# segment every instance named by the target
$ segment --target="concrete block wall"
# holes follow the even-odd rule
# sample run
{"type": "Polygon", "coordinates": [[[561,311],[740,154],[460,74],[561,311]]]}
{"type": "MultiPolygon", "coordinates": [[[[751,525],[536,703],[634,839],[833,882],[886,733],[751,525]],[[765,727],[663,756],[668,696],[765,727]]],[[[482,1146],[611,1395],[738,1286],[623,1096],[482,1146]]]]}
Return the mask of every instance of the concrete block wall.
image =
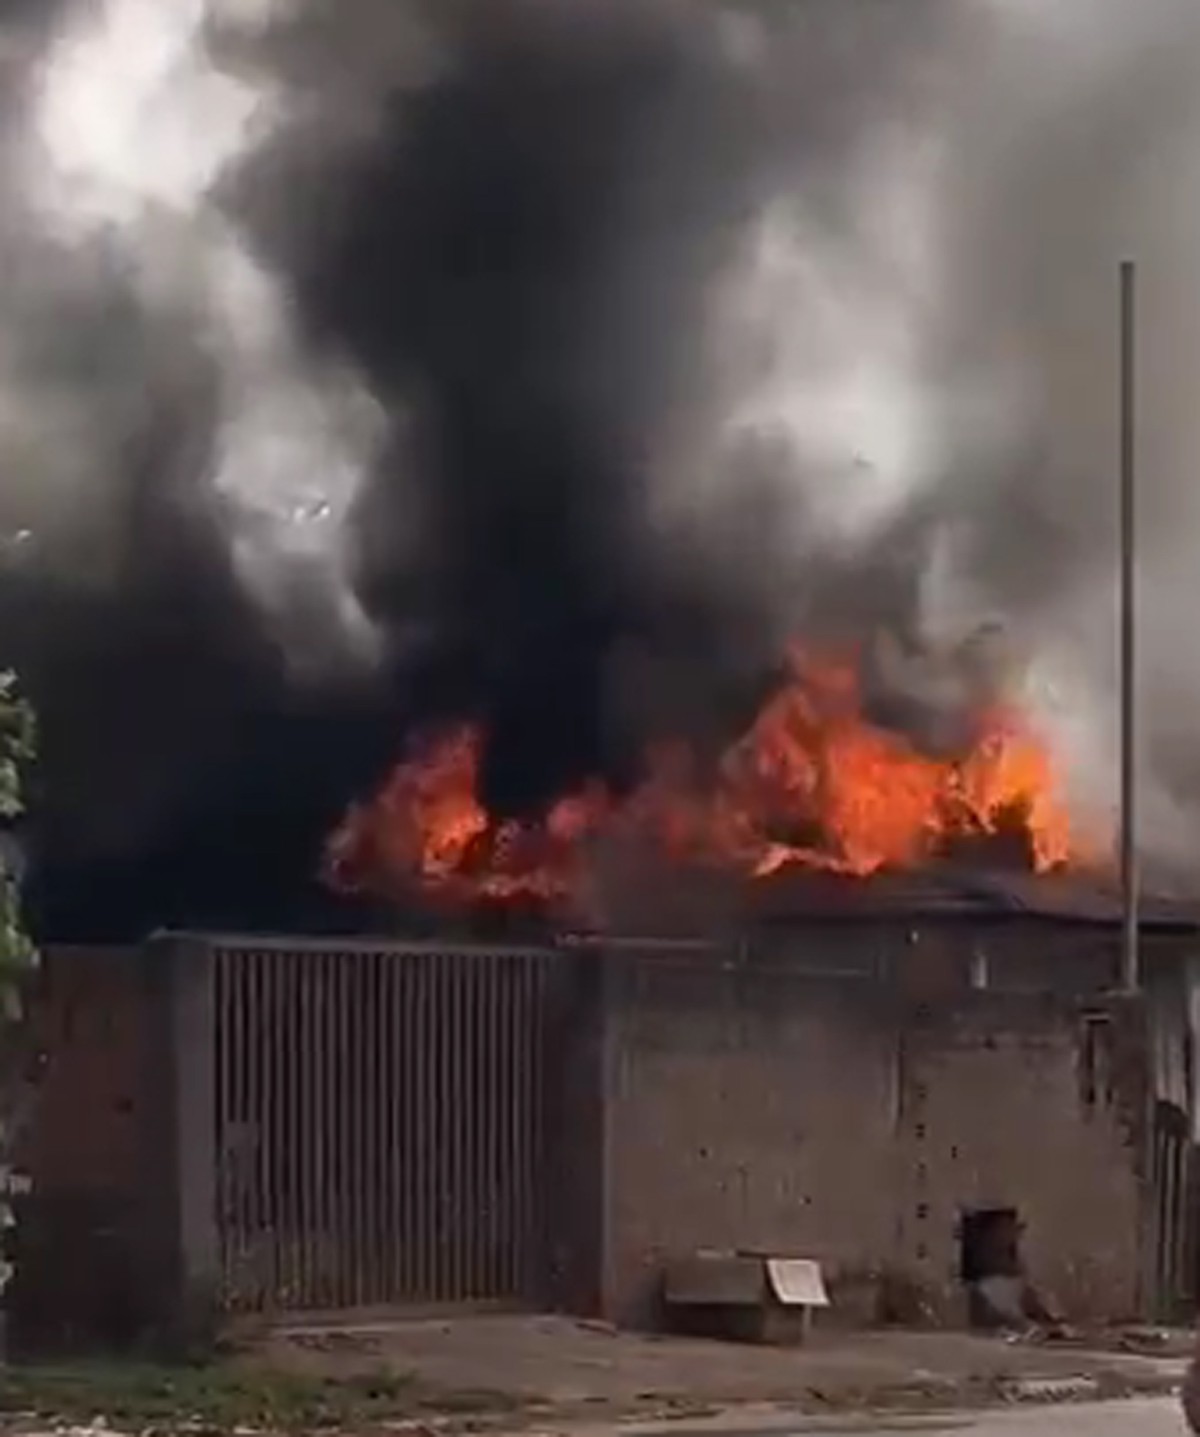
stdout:
{"type": "MultiPolygon", "coordinates": [[[[843,1311],[869,1321],[889,1294],[913,1292],[940,1319],[961,1317],[958,1231],[963,1210],[980,1204],[1017,1209],[1030,1276],[1072,1316],[1126,1318],[1145,1305],[1147,1065],[1139,1004],[1109,1001],[1110,944],[1043,926],[887,923],[796,924],[750,943],[642,953],[627,948],[590,954],[551,1025],[549,1134],[551,1304],[637,1326],[656,1325],[665,1260],[704,1247],[757,1248],[819,1257],[843,1311]]],[[[35,1183],[20,1224],[24,1261],[11,1301],[15,1346],[127,1345],[166,1332],[217,1273],[212,1028],[202,946],[179,940],[128,952],[63,950],[49,955],[42,1013],[45,1079],[26,1163],[35,1183]]]]}
{"type": "Polygon", "coordinates": [[[1053,1300],[1079,1319],[1131,1317],[1141,1309],[1145,1224],[1141,1084],[1146,1066],[1126,1014],[1087,1030],[1104,1013],[1107,955],[1087,952],[1076,929],[1066,936],[1040,928],[937,926],[920,933],[897,925],[796,927],[769,952],[667,961],[659,957],[617,960],[610,989],[604,1293],[606,1313],[617,1322],[654,1326],[663,1263],[700,1247],[762,1248],[817,1257],[860,1318],[889,1293],[912,1293],[916,1309],[896,1314],[956,1321],[964,1317],[959,1238],[964,1209],[1012,1206],[1024,1226],[1023,1251],[1031,1276],[1053,1300]],[[1085,1082],[1084,1059],[1104,1069],[1085,1082]]]}
{"type": "MultiPolygon", "coordinates": [[[[1076,1321],[1133,1319],[1140,1311],[1143,1212],[1139,1154],[1123,1124],[1116,1094],[1101,1080],[1088,1096],[1080,1059],[1085,1050],[1084,1018],[1070,1005],[1048,998],[979,994],[940,1009],[907,1027],[902,1060],[902,1103],[896,1142],[905,1168],[898,1187],[896,1266],[914,1277],[940,1317],[961,1317],[961,1223],[964,1210],[1013,1209],[1022,1225],[1022,1252],[1029,1275],[1045,1298],[1076,1321]]],[[[1101,1038],[1105,1063],[1111,1050],[1106,1033],[1101,1038]]]]}
{"type": "Polygon", "coordinates": [[[150,1040],[151,1016],[140,951],[119,949],[58,949],[46,953],[34,1015],[43,1062],[36,1107],[20,1156],[20,1165],[32,1180],[32,1192],[18,1204],[17,1273],[7,1297],[10,1339],[14,1348],[65,1349],[94,1346],[98,1337],[119,1345],[133,1341],[145,1323],[147,1304],[144,1240],[155,1175],[148,1167],[152,1146],[149,1133],[154,1076],[150,1040]]]}
{"type": "Polygon", "coordinates": [[[33,1117],[19,1161],[33,1187],[17,1206],[16,1274],[6,1298],[11,1349],[39,1353],[178,1346],[183,1334],[190,1270],[197,1260],[211,1264],[212,1202],[214,1171],[210,1126],[203,1112],[190,1128],[188,1103],[208,1098],[203,1072],[192,1071],[211,1057],[212,1030],[182,1020],[195,1015],[189,983],[188,945],[151,943],[132,949],[60,948],[46,952],[34,1017],[42,1054],[41,1078],[33,1117]],[[193,1221],[196,1203],[204,1211],[193,1221]]]}
{"type": "Polygon", "coordinates": [[[724,966],[718,960],[627,962],[613,985],[605,1285],[607,1315],[630,1325],[655,1325],[660,1274],[667,1258],[701,1248],[761,1248],[819,1256],[834,1276],[850,1281],[885,1264],[893,1245],[893,1217],[884,1195],[897,1181],[895,1134],[898,1094],[893,1025],[870,966],[853,961],[841,972],[815,971],[778,961],[724,966]]]}

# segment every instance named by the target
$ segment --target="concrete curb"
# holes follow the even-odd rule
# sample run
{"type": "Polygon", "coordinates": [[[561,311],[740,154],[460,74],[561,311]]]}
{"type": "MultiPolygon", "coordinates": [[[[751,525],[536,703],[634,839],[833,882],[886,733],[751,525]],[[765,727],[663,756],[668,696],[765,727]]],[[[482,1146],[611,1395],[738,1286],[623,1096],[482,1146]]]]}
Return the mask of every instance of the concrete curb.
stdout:
{"type": "Polygon", "coordinates": [[[727,1437],[768,1437],[772,1434],[806,1430],[814,1422],[822,1423],[822,1431],[845,1424],[852,1427],[865,1417],[898,1418],[919,1423],[924,1419],[958,1417],[1015,1406],[1042,1407],[1178,1397],[1185,1363],[1179,1371],[1132,1375],[1119,1369],[1087,1374],[947,1378],[924,1374],[914,1382],[839,1393],[815,1390],[807,1397],[784,1403],[716,1403],[692,1415],[681,1412],[619,1417],[609,1421],[564,1421],[558,1424],[538,1423],[525,1430],[525,1437],[537,1432],[569,1433],[576,1437],[727,1437]]]}
{"type": "MultiPolygon", "coordinates": [[[[958,1408],[916,1413],[851,1412],[825,1415],[796,1412],[758,1424],[738,1420],[736,1411],[727,1421],[716,1421],[709,1427],[675,1424],[652,1428],[639,1426],[545,1427],[504,1435],[508,1437],[658,1437],[672,1432],[677,1437],[795,1437],[799,1434],[853,1434],[880,1430],[909,1433],[946,1433],[970,1430],[981,1413],[978,1408],[958,1408]]],[[[1084,1408],[1120,1406],[1119,1402],[1083,1403],[1084,1408]]],[[[1153,1402],[1153,1398],[1130,1398],[1130,1402],[1153,1402]]]]}

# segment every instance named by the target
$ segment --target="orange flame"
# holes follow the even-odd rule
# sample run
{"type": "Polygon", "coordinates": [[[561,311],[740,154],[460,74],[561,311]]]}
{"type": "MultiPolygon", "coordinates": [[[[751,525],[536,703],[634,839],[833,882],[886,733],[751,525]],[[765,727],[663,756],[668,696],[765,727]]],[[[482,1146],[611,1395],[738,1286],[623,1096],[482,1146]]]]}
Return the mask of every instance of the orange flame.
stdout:
{"type": "Polygon", "coordinates": [[[965,757],[947,761],[922,753],[902,736],[871,724],[862,714],[857,672],[851,664],[815,663],[796,652],[788,681],[761,711],[749,731],[728,750],[706,782],[688,748],[672,746],[648,755],[647,776],[633,793],[620,799],[598,783],[560,799],[535,821],[493,821],[477,795],[483,735],[470,725],[450,732],[397,766],[376,798],[351,810],[330,841],[326,862],[331,880],[342,889],[388,893],[414,886],[467,899],[556,898],[576,892],[586,882],[589,858],[600,842],[641,843],[674,864],[727,869],[759,879],[793,864],[864,876],[881,869],[917,865],[962,840],[1000,834],[1020,835],[1037,870],[1060,866],[1072,857],[1072,836],[1049,754],[1015,712],[995,711],[982,718],[977,741],[965,757]]]}

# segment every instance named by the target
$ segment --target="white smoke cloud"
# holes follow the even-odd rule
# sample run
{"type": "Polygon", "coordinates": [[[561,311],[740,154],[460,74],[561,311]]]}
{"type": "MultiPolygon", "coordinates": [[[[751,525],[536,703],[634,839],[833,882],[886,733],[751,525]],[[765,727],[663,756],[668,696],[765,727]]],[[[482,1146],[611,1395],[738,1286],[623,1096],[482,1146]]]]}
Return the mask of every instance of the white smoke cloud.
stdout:
{"type": "MultiPolygon", "coordinates": [[[[968,105],[960,158],[946,201],[957,219],[952,233],[954,270],[945,305],[953,359],[988,377],[998,362],[1016,363],[1030,379],[1025,397],[1008,416],[1009,456],[963,556],[963,571],[993,594],[1031,654],[1030,697],[1052,731],[1080,813],[1114,808],[1117,788],[1117,271],[1120,258],[1134,256],[1140,271],[1138,536],[1141,840],[1151,861],[1187,870],[1200,835],[1200,789],[1194,757],[1200,683],[1200,656],[1184,615],[1200,601],[1200,486],[1200,422],[1188,379],[1200,359],[1200,167],[1200,11],[1178,0],[1127,6],[1112,0],[1078,0],[1035,6],[993,0],[1000,38],[998,65],[968,105]]],[[[968,442],[956,457],[960,472],[974,457],[968,442]]]]}
{"type": "Polygon", "coordinates": [[[236,166],[271,139],[286,113],[285,96],[260,73],[222,68],[211,40],[255,33],[279,7],[262,0],[157,4],[152,0],[107,0],[73,8],[45,54],[8,156],[3,190],[8,218],[0,243],[7,266],[22,273],[22,286],[0,298],[0,450],[8,523],[28,537],[33,559],[101,584],[119,583],[122,535],[113,493],[125,482],[130,442],[154,424],[156,409],[177,400],[183,415],[212,406],[193,446],[204,465],[197,499],[228,531],[231,554],[244,586],[293,662],[305,668],[351,652],[369,660],[376,640],[348,582],[345,520],[383,431],[378,408],[353,374],[307,358],[297,340],[284,286],[255,257],[219,201],[220,186],[236,166]]]}
{"type": "MultiPolygon", "coordinates": [[[[665,532],[690,505],[725,513],[745,491],[744,452],[764,445],[786,498],[773,512],[797,571],[840,558],[866,582],[908,524],[923,533],[915,626],[933,654],[951,655],[976,626],[1000,619],[1022,664],[1019,693],[1053,744],[1082,828],[1112,829],[1116,795],[1117,266],[1126,254],[1138,258],[1142,277],[1139,477],[1143,782],[1141,839],[1148,858],[1178,868],[1200,844],[1200,659],[1188,616],[1200,605],[1200,409],[1192,392],[1200,348],[1200,11],[1183,0],[974,0],[924,48],[918,84],[883,81],[876,114],[842,158],[834,211],[801,173],[771,203],[718,294],[711,342],[722,401],[663,489],[665,532]]],[[[728,532],[712,526],[709,551],[753,573],[755,558],[728,551],[728,532]]],[[[911,678],[931,695],[944,691],[922,671],[911,678]]]]}

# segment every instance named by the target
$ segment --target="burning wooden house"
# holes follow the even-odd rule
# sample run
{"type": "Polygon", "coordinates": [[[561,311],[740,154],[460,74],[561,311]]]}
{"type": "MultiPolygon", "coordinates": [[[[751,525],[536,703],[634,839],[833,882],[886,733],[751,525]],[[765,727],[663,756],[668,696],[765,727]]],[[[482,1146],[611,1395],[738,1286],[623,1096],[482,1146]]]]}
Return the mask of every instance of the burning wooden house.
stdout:
{"type": "Polygon", "coordinates": [[[1100,883],[1063,868],[1074,844],[1041,749],[1009,718],[992,716],[962,757],[934,760],[863,719],[838,672],[787,686],[741,743],[707,772],[676,753],[623,801],[596,789],[570,797],[540,820],[495,825],[475,793],[475,741],[463,732],[400,769],[373,806],[354,811],[330,848],[338,882],[380,892],[422,891],[438,907],[432,938],[309,939],[171,934],[129,951],[51,951],[43,1012],[46,1067],[22,1224],[13,1327],[31,1343],[101,1334],[130,1341],[213,1317],[485,1304],[602,1315],[625,1325],[660,1324],[664,1272],[697,1251],[757,1252],[816,1259],[831,1291],[830,1321],[960,1321],[988,1283],[1026,1275],[1048,1307],[1080,1322],[1172,1314],[1194,1291],[1195,1066],[1200,912],[1161,903],[1145,905],[1143,991],[1117,994],[1119,909],[1100,883]],[[464,897],[505,916],[503,941],[466,932],[464,897]],[[995,864],[1016,849],[1025,870],[995,864]]]}

